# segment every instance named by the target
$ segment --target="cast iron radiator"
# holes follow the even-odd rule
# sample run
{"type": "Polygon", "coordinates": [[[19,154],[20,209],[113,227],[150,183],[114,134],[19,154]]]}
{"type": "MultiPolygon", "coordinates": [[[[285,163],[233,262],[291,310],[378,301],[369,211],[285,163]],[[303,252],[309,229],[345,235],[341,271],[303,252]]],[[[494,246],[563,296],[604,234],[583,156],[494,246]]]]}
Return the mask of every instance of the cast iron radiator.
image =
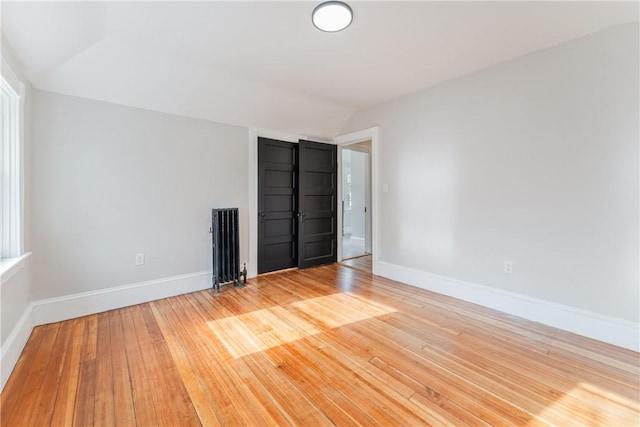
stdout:
{"type": "Polygon", "coordinates": [[[212,240],[213,276],[212,280],[214,289],[220,293],[220,285],[232,282],[236,286],[241,286],[246,283],[246,277],[247,273],[245,265],[242,271],[240,270],[239,233],[238,208],[229,208],[225,209],[212,209],[212,224],[211,228],[212,240]],[[242,285],[240,279],[242,275],[244,278],[242,285]]]}

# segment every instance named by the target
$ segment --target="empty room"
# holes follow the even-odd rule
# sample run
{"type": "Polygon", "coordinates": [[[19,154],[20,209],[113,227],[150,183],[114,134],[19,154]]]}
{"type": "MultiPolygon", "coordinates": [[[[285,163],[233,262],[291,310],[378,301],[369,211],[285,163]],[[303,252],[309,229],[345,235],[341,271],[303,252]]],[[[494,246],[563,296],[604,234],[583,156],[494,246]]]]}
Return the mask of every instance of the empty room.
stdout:
{"type": "Polygon", "coordinates": [[[518,426],[541,425],[640,426],[640,4],[636,1],[309,1],[1,1],[0,220],[0,426],[355,426],[518,426]]]}

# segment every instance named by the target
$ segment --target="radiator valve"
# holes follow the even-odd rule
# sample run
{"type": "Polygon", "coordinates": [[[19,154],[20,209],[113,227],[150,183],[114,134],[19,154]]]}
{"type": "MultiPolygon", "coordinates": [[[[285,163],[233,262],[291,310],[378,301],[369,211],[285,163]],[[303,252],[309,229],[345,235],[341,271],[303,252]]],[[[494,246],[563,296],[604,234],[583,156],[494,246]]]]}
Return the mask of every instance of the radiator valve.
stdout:
{"type": "Polygon", "coordinates": [[[243,264],[243,269],[241,273],[241,275],[243,278],[243,285],[246,285],[247,283],[247,272],[246,263],[243,264]]]}

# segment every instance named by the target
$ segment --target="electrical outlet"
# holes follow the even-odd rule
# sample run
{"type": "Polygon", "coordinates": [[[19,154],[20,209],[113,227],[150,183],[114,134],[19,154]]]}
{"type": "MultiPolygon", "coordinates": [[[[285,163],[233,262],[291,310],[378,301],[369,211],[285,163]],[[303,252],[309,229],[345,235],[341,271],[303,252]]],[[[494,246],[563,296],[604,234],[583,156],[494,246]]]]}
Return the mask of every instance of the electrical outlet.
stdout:
{"type": "Polygon", "coordinates": [[[504,273],[511,274],[513,273],[513,265],[512,261],[504,261],[504,273]]]}
{"type": "Polygon", "coordinates": [[[388,184],[383,184],[382,189],[383,193],[387,193],[388,191],[388,184]]]}
{"type": "Polygon", "coordinates": [[[137,253],[135,257],[135,265],[138,266],[143,265],[145,262],[145,254],[143,253],[137,253]]]}

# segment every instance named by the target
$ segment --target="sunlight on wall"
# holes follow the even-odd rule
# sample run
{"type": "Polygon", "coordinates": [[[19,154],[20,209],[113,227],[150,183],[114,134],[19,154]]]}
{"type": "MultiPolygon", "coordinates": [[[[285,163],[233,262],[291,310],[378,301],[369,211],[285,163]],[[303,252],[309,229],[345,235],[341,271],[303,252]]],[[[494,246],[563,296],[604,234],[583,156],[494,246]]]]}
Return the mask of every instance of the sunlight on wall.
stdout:
{"type": "Polygon", "coordinates": [[[265,350],[317,334],[328,328],[333,328],[397,311],[386,306],[349,293],[338,293],[332,295],[304,300],[292,304],[288,307],[276,306],[239,315],[208,322],[209,327],[234,359],[265,350]]]}

